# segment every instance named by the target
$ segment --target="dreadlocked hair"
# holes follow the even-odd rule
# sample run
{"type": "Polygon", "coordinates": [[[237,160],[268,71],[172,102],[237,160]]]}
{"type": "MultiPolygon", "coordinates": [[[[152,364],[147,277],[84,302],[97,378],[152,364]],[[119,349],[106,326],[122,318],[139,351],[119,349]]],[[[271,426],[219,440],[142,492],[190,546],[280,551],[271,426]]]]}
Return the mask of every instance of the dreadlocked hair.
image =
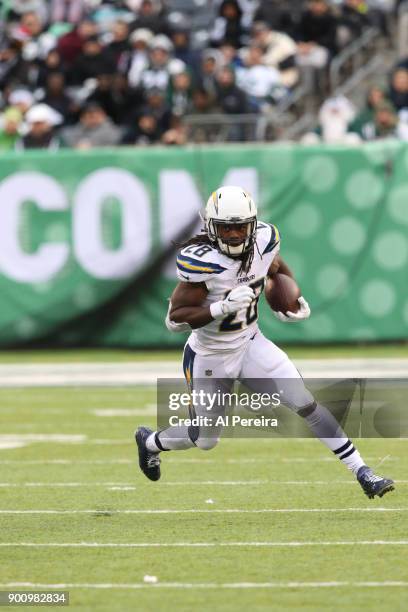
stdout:
{"type": "MultiPolygon", "coordinates": [[[[187,240],[181,243],[174,242],[173,244],[180,249],[193,245],[208,245],[214,247],[214,243],[210,239],[206,232],[204,231],[200,234],[198,234],[187,240]]],[[[238,258],[241,262],[240,268],[238,269],[237,276],[242,275],[240,274],[248,273],[253,261],[254,255],[254,242],[249,249],[238,258]]],[[[255,243],[259,253],[259,249],[256,242],[255,243]]]]}
{"type": "Polygon", "coordinates": [[[188,246],[204,244],[205,245],[213,246],[213,244],[210,240],[206,232],[204,231],[200,234],[198,234],[183,242],[172,242],[177,248],[182,249],[188,246]]]}

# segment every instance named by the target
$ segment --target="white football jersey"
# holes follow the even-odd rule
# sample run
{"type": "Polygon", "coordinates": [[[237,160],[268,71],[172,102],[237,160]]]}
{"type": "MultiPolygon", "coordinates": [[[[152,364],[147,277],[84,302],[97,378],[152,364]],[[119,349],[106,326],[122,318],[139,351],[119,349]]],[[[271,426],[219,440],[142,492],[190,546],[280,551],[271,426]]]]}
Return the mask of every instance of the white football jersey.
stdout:
{"type": "Polygon", "coordinates": [[[251,336],[257,331],[258,307],[259,298],[264,288],[265,277],[272,262],[279,252],[280,246],[279,233],[276,226],[258,221],[253,261],[248,272],[237,274],[242,261],[228,257],[215,248],[206,244],[189,246],[182,249],[177,258],[177,274],[180,281],[193,283],[198,282],[205,283],[208,290],[207,298],[203,305],[207,306],[217,301],[225,299],[231,290],[239,286],[246,285],[252,288],[256,297],[248,308],[226,316],[222,319],[214,320],[200,328],[193,330],[188,341],[192,349],[199,354],[205,355],[224,350],[230,351],[238,349],[246,343],[251,336]]]}

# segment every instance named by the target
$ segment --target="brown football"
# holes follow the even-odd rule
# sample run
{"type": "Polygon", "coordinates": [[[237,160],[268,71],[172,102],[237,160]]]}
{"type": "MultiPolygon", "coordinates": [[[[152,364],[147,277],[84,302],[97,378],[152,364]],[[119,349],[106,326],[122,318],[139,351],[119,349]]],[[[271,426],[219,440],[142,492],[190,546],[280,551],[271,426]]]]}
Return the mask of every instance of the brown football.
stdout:
{"type": "Polygon", "coordinates": [[[299,307],[298,299],[301,295],[301,291],[295,281],[290,277],[280,273],[278,273],[267,279],[265,287],[265,296],[268,303],[273,311],[286,313],[288,311],[295,313],[298,311],[299,307]]]}

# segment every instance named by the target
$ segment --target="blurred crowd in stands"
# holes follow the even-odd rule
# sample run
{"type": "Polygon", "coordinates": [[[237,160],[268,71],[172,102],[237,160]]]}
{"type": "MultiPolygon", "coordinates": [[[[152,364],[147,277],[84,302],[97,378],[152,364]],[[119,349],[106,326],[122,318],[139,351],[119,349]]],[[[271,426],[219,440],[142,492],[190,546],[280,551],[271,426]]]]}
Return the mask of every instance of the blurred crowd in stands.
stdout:
{"type": "MultiPolygon", "coordinates": [[[[333,57],[370,27],[377,28],[381,36],[389,36],[388,14],[397,8],[398,2],[392,0],[159,0],[3,0],[0,11],[0,150],[68,147],[82,149],[116,145],[183,144],[188,140],[211,140],[211,132],[189,134],[184,120],[186,116],[253,114],[266,114],[289,95],[298,84],[303,70],[326,71],[333,57]]],[[[408,140],[408,58],[397,65],[385,90],[374,86],[369,93],[366,110],[359,114],[345,98],[329,99],[320,111],[320,128],[306,137],[310,140],[336,141],[330,130],[341,118],[351,138],[367,140],[396,134],[408,140]]],[[[243,134],[230,129],[229,140],[240,140],[243,134]]]]}
{"type": "Polygon", "coordinates": [[[358,109],[344,96],[328,98],[322,105],[319,112],[319,124],[316,130],[304,135],[302,142],[306,144],[314,144],[319,142],[353,144],[387,138],[397,138],[408,142],[408,61],[403,61],[394,67],[389,87],[381,87],[375,84],[370,87],[367,95],[366,104],[363,109],[358,109]]]}

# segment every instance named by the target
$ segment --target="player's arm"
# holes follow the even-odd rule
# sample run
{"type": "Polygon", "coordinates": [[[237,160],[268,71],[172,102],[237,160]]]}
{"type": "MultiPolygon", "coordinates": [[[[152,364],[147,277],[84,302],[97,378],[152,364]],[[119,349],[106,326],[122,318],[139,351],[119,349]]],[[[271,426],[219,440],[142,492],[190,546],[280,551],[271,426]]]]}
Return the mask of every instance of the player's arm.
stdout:
{"type": "Polygon", "coordinates": [[[201,327],[207,324],[213,320],[209,306],[202,306],[208,293],[205,283],[197,283],[179,282],[174,291],[170,299],[171,307],[169,313],[169,319],[175,323],[187,323],[193,329],[201,327]]]}
{"type": "Polygon", "coordinates": [[[267,275],[269,277],[273,277],[274,274],[279,273],[283,274],[292,278],[294,278],[293,274],[288,265],[284,261],[280,255],[277,255],[272,262],[268,270],[267,275]]]}
{"type": "Polygon", "coordinates": [[[209,305],[203,305],[208,294],[208,290],[205,283],[196,283],[180,282],[176,287],[170,299],[170,305],[169,317],[170,321],[177,324],[186,323],[193,329],[202,327],[214,320],[223,318],[227,315],[248,307],[255,298],[254,290],[247,286],[238,287],[232,290],[224,300],[214,302],[209,305]]]}

